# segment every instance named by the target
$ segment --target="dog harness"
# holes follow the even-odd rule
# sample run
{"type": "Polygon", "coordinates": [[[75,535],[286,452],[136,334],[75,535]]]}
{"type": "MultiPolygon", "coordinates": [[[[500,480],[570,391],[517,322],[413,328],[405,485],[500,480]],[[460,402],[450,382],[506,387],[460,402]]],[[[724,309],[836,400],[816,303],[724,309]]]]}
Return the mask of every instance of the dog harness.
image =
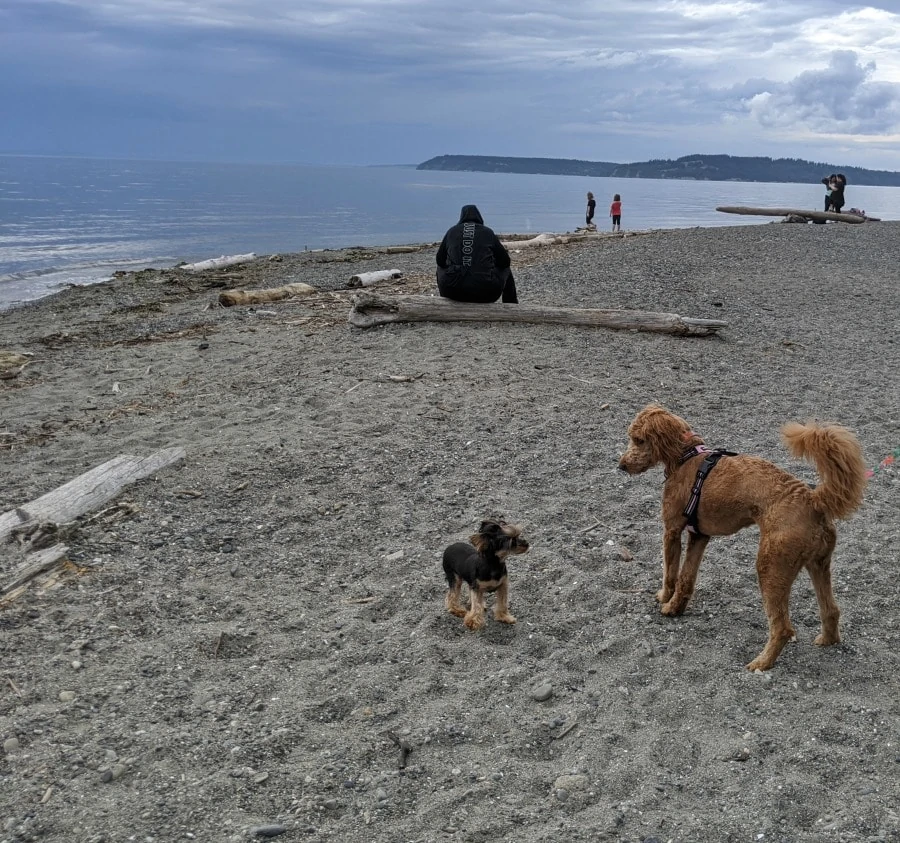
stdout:
{"type": "Polygon", "coordinates": [[[697,514],[703,482],[712,469],[722,457],[738,455],[736,453],[723,449],[711,449],[703,445],[697,445],[684,452],[681,460],[682,464],[696,455],[705,454],[706,456],[699,466],[694,484],[691,490],[691,497],[682,514],[687,518],[686,530],[692,534],[699,536],[705,535],[699,530],[697,514]]]}

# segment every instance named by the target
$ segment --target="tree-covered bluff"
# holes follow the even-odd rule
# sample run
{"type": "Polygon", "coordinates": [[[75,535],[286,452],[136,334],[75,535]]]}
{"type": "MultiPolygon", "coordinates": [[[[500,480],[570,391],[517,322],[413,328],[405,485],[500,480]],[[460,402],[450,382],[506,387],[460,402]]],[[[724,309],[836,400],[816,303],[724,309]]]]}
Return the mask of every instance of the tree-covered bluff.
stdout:
{"type": "Polygon", "coordinates": [[[455,155],[436,156],[418,165],[419,170],[498,172],[525,174],[541,174],[612,178],[682,179],[696,180],[803,183],[816,182],[832,173],[842,172],[852,185],[900,186],[900,172],[867,169],[791,158],[749,157],[695,154],[675,159],[655,159],[641,162],[623,163],[569,159],[455,155]]]}

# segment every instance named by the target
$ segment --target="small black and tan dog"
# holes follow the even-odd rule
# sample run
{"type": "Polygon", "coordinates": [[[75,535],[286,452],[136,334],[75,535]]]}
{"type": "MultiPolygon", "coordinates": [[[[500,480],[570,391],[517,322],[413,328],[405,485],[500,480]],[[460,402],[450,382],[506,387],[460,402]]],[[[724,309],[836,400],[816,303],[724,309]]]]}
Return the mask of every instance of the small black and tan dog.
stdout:
{"type": "Polygon", "coordinates": [[[470,537],[468,542],[457,542],[447,547],[443,554],[443,566],[449,589],[446,598],[446,607],[451,614],[464,618],[464,624],[470,631],[484,627],[485,594],[496,591],[494,616],[497,621],[510,624],[517,621],[508,611],[508,573],[505,559],[511,554],[523,554],[529,550],[529,543],[520,537],[520,529],[501,520],[483,520],[478,532],[470,537]],[[470,607],[468,613],[459,601],[462,582],[467,583],[470,593],[470,607]]]}

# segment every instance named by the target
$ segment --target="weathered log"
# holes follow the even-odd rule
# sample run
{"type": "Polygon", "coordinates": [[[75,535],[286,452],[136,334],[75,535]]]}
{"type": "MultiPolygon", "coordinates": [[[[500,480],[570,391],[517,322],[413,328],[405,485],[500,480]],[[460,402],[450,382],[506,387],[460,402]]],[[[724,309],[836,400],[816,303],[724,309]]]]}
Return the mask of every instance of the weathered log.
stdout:
{"type": "Polygon", "coordinates": [[[524,240],[517,240],[501,241],[502,245],[508,249],[516,249],[552,245],[556,245],[568,242],[568,238],[558,235],[547,233],[541,233],[532,238],[524,240]]]}
{"type": "Polygon", "coordinates": [[[679,336],[708,336],[727,326],[725,321],[683,317],[675,314],[626,310],[581,309],[522,304],[475,304],[458,302],[436,296],[382,296],[369,292],[361,292],[353,295],[349,320],[352,325],[363,328],[398,322],[436,321],[440,322],[473,321],[481,322],[496,321],[542,324],[555,324],[667,333],[679,336]]]}
{"type": "Polygon", "coordinates": [[[65,559],[68,547],[61,544],[56,544],[51,547],[36,551],[28,555],[23,565],[13,572],[10,579],[0,588],[0,596],[5,596],[24,585],[65,559]]]}
{"type": "Polygon", "coordinates": [[[715,209],[720,212],[735,214],[771,216],[798,216],[813,220],[827,220],[850,223],[860,223],[870,220],[877,221],[872,218],[853,214],[780,208],[767,209],[738,206],[720,206],[715,209]]]}
{"type": "Polygon", "coordinates": [[[418,252],[422,249],[422,246],[410,245],[405,246],[389,246],[384,249],[385,254],[406,254],[418,252]]]}
{"type": "Polygon", "coordinates": [[[278,287],[254,290],[248,290],[232,289],[224,291],[219,295],[219,303],[226,307],[241,305],[259,304],[282,300],[297,296],[303,296],[315,293],[317,289],[307,284],[299,282],[278,287]]]}
{"type": "Polygon", "coordinates": [[[380,282],[402,278],[402,272],[398,269],[376,271],[359,273],[351,276],[348,285],[350,288],[371,286],[380,282]]]}
{"type": "Polygon", "coordinates": [[[227,256],[223,256],[194,263],[184,264],[176,268],[187,271],[196,272],[221,268],[248,262],[256,258],[256,253],[247,253],[245,254],[227,256]]]}
{"type": "Polygon", "coordinates": [[[183,448],[175,447],[161,450],[146,457],[120,455],[102,464],[35,500],[0,515],[0,545],[4,542],[15,529],[42,521],[47,521],[59,524],[67,522],[113,499],[130,483],[143,479],[184,458],[185,452],[183,448]]]}

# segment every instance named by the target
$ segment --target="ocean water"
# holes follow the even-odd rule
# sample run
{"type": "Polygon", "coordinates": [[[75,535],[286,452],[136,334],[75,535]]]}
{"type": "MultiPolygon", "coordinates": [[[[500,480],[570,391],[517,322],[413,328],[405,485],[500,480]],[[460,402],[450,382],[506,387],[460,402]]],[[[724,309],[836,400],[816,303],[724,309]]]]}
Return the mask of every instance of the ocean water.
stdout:
{"type": "MultiPolygon", "coordinates": [[[[773,218],[729,215],[714,211],[717,204],[822,209],[823,185],[592,178],[564,176],[418,171],[413,167],[334,167],[185,163],[13,156],[0,156],[0,308],[43,296],[64,285],[95,283],[109,278],[114,270],[164,266],[238,253],[266,254],[361,245],[394,245],[437,241],[457,219],[461,205],[477,203],[487,223],[499,233],[566,232],[584,224],[585,193],[591,189],[597,200],[596,224],[603,230],[613,193],[623,195],[622,230],[771,223],[773,218]]],[[[900,219],[900,188],[847,186],[847,207],[855,206],[884,219],[900,219]]]]}

